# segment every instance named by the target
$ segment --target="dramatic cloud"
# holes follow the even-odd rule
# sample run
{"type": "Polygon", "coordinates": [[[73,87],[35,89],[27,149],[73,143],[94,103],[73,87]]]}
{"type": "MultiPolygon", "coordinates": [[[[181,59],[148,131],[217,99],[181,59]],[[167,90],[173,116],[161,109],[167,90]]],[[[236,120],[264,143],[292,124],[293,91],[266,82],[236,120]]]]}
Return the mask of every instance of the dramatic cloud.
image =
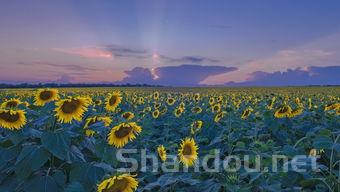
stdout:
{"type": "Polygon", "coordinates": [[[111,59],[115,57],[123,57],[142,58],[146,58],[148,57],[148,53],[146,50],[129,48],[117,45],[111,44],[110,45],[100,46],[88,46],[84,47],[68,48],[54,48],[53,50],[64,53],[74,55],[78,55],[82,57],[91,58],[104,58],[111,59]]]}
{"type": "Polygon", "coordinates": [[[150,69],[146,68],[138,67],[136,67],[131,70],[127,71],[125,71],[125,73],[127,76],[122,81],[116,82],[119,84],[124,84],[128,83],[133,84],[140,84],[144,83],[149,84],[153,84],[154,78],[152,73],[150,69]]]}
{"type": "Polygon", "coordinates": [[[237,83],[233,82],[229,82],[224,85],[231,86],[293,86],[316,85],[340,85],[340,81],[339,77],[340,71],[340,66],[317,67],[311,66],[313,67],[308,67],[304,69],[300,68],[293,69],[289,69],[283,73],[279,71],[271,73],[261,71],[257,71],[250,74],[250,76],[247,81],[237,83]]]}
{"type": "Polygon", "coordinates": [[[54,48],[53,50],[64,53],[72,55],[78,55],[82,57],[89,58],[106,58],[110,59],[114,57],[113,56],[111,52],[101,48],[97,47],[83,47],[79,48],[72,48],[68,49],[58,48],[54,48]]]}
{"type": "Polygon", "coordinates": [[[121,81],[115,82],[119,84],[124,84],[128,83],[133,84],[137,84],[135,83],[141,84],[145,83],[146,84],[160,85],[179,86],[198,86],[200,83],[202,81],[209,76],[214,75],[225,73],[236,70],[238,69],[234,67],[214,66],[190,65],[182,65],[178,66],[172,66],[160,67],[152,69],[144,68],[137,67],[131,70],[125,72],[128,76],[121,81]]]}
{"type": "Polygon", "coordinates": [[[88,72],[97,71],[97,69],[80,65],[68,64],[59,64],[47,62],[36,61],[34,62],[20,62],[16,63],[19,65],[32,66],[46,67],[49,66],[55,68],[61,69],[67,72],[78,72],[76,73],[83,72],[88,72]]]}
{"type": "Polygon", "coordinates": [[[309,63],[315,63],[319,62],[321,66],[323,64],[324,64],[326,60],[336,54],[335,53],[334,51],[328,51],[320,49],[303,49],[297,50],[299,49],[295,50],[282,50],[278,52],[273,56],[268,58],[257,60],[250,61],[247,65],[247,69],[252,71],[265,69],[263,70],[279,70],[296,67],[298,66],[300,67],[304,67],[309,65],[309,63]]]}
{"type": "Polygon", "coordinates": [[[144,49],[140,49],[124,47],[114,44],[109,45],[101,46],[92,46],[73,48],[55,48],[52,50],[72,55],[76,55],[87,58],[105,58],[109,59],[116,58],[123,58],[146,59],[150,59],[154,60],[158,62],[171,63],[216,63],[221,61],[219,60],[202,56],[188,56],[174,57],[162,54],[156,53],[152,53],[149,51],[144,49]]]}
{"type": "Polygon", "coordinates": [[[154,55],[153,57],[159,58],[165,62],[170,63],[215,63],[220,62],[219,60],[206,57],[196,56],[185,56],[178,58],[171,57],[163,55],[154,55]]]}
{"type": "Polygon", "coordinates": [[[148,56],[148,51],[143,49],[138,49],[122,47],[117,45],[112,44],[110,45],[106,45],[101,48],[109,52],[116,57],[126,57],[143,58],[147,58],[148,56]]]}

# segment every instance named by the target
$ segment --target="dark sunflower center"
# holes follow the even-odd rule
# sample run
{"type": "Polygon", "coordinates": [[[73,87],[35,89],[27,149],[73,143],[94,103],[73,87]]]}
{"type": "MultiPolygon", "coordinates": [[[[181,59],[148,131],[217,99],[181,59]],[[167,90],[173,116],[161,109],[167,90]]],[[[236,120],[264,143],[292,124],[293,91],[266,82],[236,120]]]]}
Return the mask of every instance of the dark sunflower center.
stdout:
{"type": "Polygon", "coordinates": [[[119,138],[123,138],[130,134],[132,130],[132,127],[128,125],[124,126],[122,126],[119,130],[115,132],[115,136],[119,138]]]}
{"type": "Polygon", "coordinates": [[[123,116],[124,118],[128,118],[132,115],[129,113],[124,113],[123,116]]]}
{"type": "Polygon", "coordinates": [[[61,109],[64,113],[69,114],[74,112],[79,108],[80,104],[81,103],[77,100],[73,100],[71,101],[65,101],[61,108],[61,109]]]}
{"type": "Polygon", "coordinates": [[[109,100],[109,105],[111,105],[111,106],[115,104],[117,101],[117,97],[116,96],[112,96],[109,100]]]}
{"type": "Polygon", "coordinates": [[[165,157],[166,153],[165,155],[165,152],[162,150],[159,151],[159,156],[161,157],[165,157]]]}
{"type": "Polygon", "coordinates": [[[248,115],[250,111],[248,110],[247,109],[244,113],[244,116],[248,116],[248,115]]]}
{"type": "Polygon", "coordinates": [[[116,181],[111,187],[103,191],[106,192],[122,192],[129,187],[129,183],[127,179],[123,178],[124,179],[116,180],[116,181]]]}
{"type": "Polygon", "coordinates": [[[183,155],[192,155],[192,149],[190,145],[186,144],[183,149],[183,155]]]}
{"type": "Polygon", "coordinates": [[[54,94],[50,91],[42,91],[39,96],[41,98],[39,99],[46,100],[50,99],[53,95],[54,94]]]}
{"type": "Polygon", "coordinates": [[[0,118],[7,122],[11,122],[12,123],[17,121],[18,119],[19,121],[19,115],[18,113],[14,114],[10,114],[10,112],[4,112],[0,113],[0,118]]]}
{"type": "Polygon", "coordinates": [[[16,107],[18,104],[18,102],[16,101],[10,101],[6,103],[6,107],[13,108],[11,107],[16,107]]]}
{"type": "Polygon", "coordinates": [[[288,111],[288,107],[283,107],[278,111],[281,113],[286,113],[288,111]]]}
{"type": "Polygon", "coordinates": [[[181,114],[181,110],[178,109],[176,112],[177,115],[181,114]]]}

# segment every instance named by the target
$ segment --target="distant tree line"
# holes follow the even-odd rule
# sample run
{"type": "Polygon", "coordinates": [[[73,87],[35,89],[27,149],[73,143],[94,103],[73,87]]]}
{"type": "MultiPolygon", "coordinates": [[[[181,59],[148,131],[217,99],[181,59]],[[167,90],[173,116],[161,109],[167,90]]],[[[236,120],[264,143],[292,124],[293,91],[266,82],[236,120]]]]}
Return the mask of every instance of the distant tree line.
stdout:
{"type": "Polygon", "coordinates": [[[70,84],[66,84],[48,83],[31,84],[27,83],[23,83],[19,84],[0,84],[0,88],[40,88],[49,87],[54,88],[73,87],[163,87],[159,85],[137,84],[123,84],[119,85],[113,84],[107,84],[103,83],[95,84],[74,83],[70,84]]]}

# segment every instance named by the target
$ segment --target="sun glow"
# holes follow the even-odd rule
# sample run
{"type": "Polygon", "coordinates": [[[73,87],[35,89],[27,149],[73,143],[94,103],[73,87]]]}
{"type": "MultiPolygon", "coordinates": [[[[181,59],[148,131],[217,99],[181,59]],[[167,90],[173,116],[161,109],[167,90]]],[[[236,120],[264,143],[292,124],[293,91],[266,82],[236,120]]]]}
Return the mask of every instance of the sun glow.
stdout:
{"type": "Polygon", "coordinates": [[[157,74],[154,67],[153,69],[152,67],[151,72],[152,75],[154,80],[161,78],[157,75],[157,74]]]}

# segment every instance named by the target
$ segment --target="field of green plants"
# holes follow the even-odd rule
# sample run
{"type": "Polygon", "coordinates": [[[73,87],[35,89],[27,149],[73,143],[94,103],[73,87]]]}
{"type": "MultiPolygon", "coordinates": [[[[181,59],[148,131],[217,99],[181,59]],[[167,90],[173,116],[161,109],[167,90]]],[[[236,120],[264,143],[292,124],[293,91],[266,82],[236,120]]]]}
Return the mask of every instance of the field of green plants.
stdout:
{"type": "MultiPolygon", "coordinates": [[[[215,192],[233,191],[340,191],[340,87],[289,87],[283,88],[120,88],[4,89],[0,91],[0,191],[9,192],[15,191],[40,192],[74,192],[89,191],[108,192],[157,191],[215,192]],[[198,163],[207,155],[213,155],[218,149],[220,164],[227,156],[236,156],[240,158],[242,166],[235,171],[223,169],[213,172],[204,170],[203,165],[198,163]],[[288,166],[296,155],[303,155],[307,158],[317,158],[315,170],[308,160],[303,171],[297,171],[290,168],[286,171],[273,171],[272,155],[281,155],[288,158],[288,166]],[[117,152],[123,149],[134,149],[138,152],[123,155],[137,161],[138,168],[130,172],[122,172],[120,168],[130,168],[132,164],[121,161],[117,156],[117,152]],[[245,169],[243,165],[254,168],[256,157],[261,157],[261,170],[252,172],[245,169]],[[161,169],[161,164],[178,165],[178,171],[166,171],[161,169]],[[157,158],[144,161],[143,154],[153,155],[157,158]],[[159,163],[156,171],[151,169],[155,160],[159,163]],[[251,157],[245,160],[244,156],[251,157]]],[[[208,160],[207,165],[212,168],[214,162],[208,160]]],[[[231,163],[229,167],[236,168],[236,164],[231,163]]]]}

